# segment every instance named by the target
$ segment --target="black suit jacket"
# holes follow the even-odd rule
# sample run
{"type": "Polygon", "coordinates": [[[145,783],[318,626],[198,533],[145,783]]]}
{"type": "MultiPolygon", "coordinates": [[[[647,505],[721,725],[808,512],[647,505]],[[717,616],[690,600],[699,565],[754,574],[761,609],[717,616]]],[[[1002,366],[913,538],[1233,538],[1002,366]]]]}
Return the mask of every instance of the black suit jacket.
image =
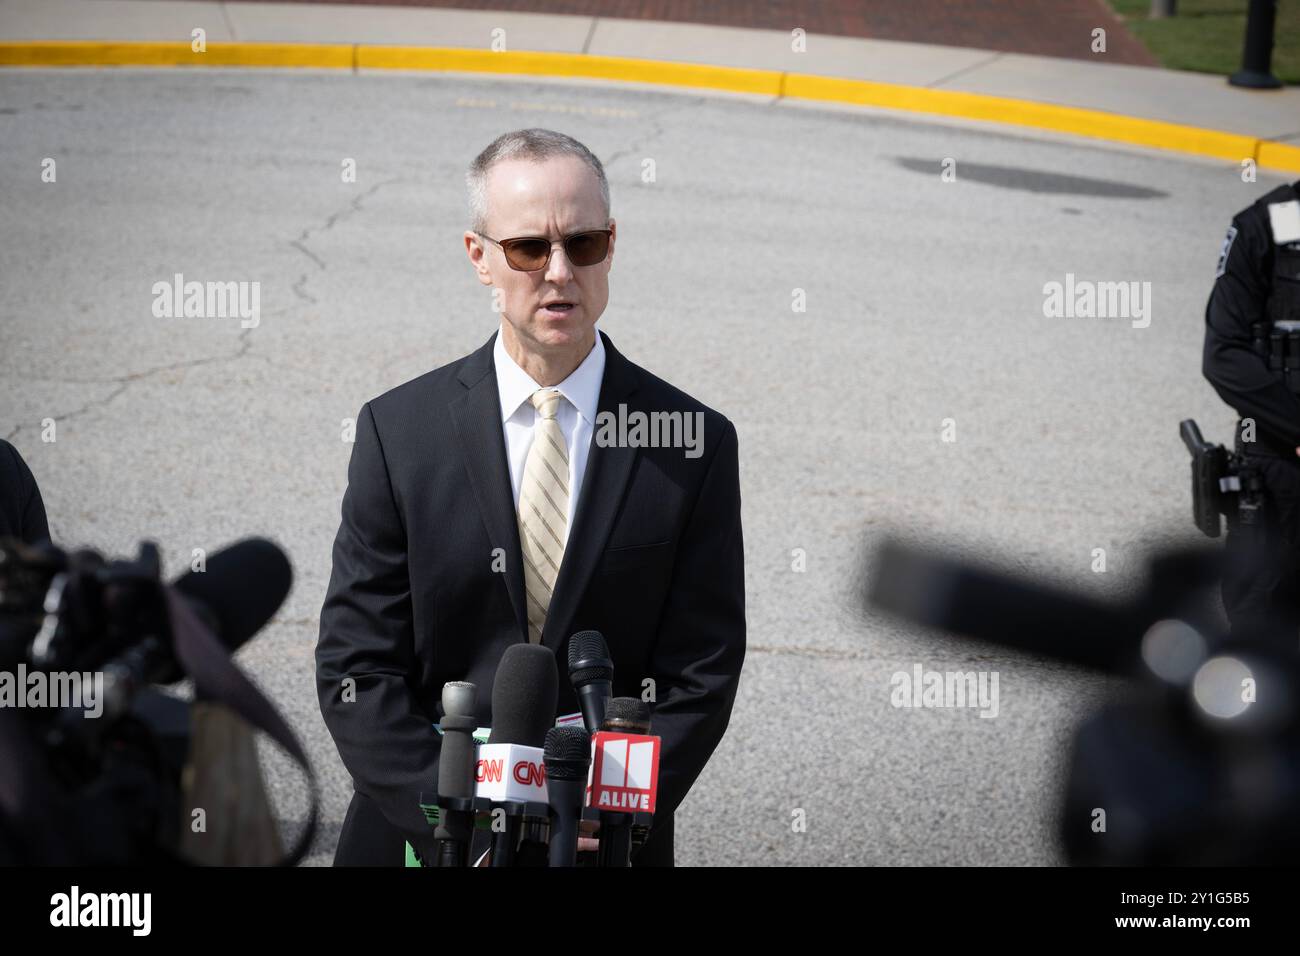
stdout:
{"type": "Polygon", "coordinates": [[[13,537],[29,544],[48,541],[50,537],[46,513],[41,494],[32,473],[15,447],[6,440],[0,439],[0,538],[13,537]]]}
{"type": "MultiPolygon", "coordinates": [[[[480,350],[370,400],[360,411],[316,653],[317,682],[322,714],[355,785],[426,859],[434,858],[432,832],[418,807],[418,792],[436,790],[439,738],[429,725],[441,717],[440,698],[444,682],[462,680],[476,684],[479,726],[491,726],[491,691],[497,665],[507,645],[527,641],[524,577],[493,359],[494,335],[480,350]],[[343,699],[343,679],[355,679],[355,702],[343,699]],[[498,548],[506,571],[493,570],[498,548]]],[[[744,576],[736,432],[728,419],[624,358],[602,332],[607,357],[598,410],[703,413],[703,454],[689,459],[681,448],[591,446],[576,512],[541,640],[556,652],[561,671],[557,715],[579,710],[565,671],[569,635],[593,628],[605,635],[615,667],[613,695],[642,697],[644,679],[654,680],[653,733],[663,738],[656,820],[650,839],[671,858],[672,816],[723,735],[732,709],[745,650],[744,576]]]]}

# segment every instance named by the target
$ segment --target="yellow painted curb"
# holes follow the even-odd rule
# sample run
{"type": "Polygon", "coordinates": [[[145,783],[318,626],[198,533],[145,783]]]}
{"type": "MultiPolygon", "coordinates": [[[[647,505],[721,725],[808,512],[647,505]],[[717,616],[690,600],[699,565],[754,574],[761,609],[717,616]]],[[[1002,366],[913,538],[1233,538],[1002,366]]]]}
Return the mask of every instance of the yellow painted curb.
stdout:
{"type": "Polygon", "coordinates": [[[1259,141],[1256,152],[1256,158],[1258,165],[1274,169],[1300,173],[1300,147],[1269,141],[1259,141]]]}
{"type": "Polygon", "coordinates": [[[0,43],[0,66],[181,66],[290,67],[448,71],[581,77],[758,94],[854,104],[1027,127],[1237,162],[1248,159],[1273,169],[1300,173],[1300,147],[1243,135],[1092,110],[972,93],[785,72],[630,58],[547,52],[496,52],[475,49],[335,44],[208,43],[206,53],[194,53],[186,42],[29,41],[0,43]]]}
{"type": "Polygon", "coordinates": [[[917,112],[932,113],[1056,131],[1238,161],[1254,155],[1256,138],[1093,110],[957,91],[946,91],[879,83],[790,74],[786,83],[787,95],[823,100],[833,100],[917,112]]]}
{"type": "Polygon", "coordinates": [[[780,95],[783,74],[777,71],[749,69],[642,59],[548,52],[493,52],[484,50],[379,46],[358,46],[358,68],[453,71],[583,77],[715,89],[775,96],[780,95]]]}
{"type": "Polygon", "coordinates": [[[354,68],[356,44],[209,43],[205,52],[195,53],[188,42],[32,41],[0,43],[0,66],[56,67],[61,66],[192,66],[354,68]]]}

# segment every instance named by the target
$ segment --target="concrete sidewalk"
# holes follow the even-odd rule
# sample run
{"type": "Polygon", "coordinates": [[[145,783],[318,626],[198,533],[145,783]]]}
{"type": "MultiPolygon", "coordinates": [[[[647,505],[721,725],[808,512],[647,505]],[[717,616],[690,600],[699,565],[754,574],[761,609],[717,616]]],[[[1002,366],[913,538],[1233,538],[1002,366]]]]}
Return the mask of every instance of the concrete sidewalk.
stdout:
{"type": "MultiPolygon", "coordinates": [[[[782,80],[771,88],[775,95],[806,96],[1038,127],[1224,158],[1254,155],[1262,164],[1300,172],[1300,88],[1256,92],[1229,87],[1222,77],[1110,63],[1099,53],[1096,62],[871,39],[808,35],[805,52],[794,52],[788,31],[511,12],[299,3],[199,2],[192,0],[0,0],[0,47],[19,41],[167,41],[187,49],[193,29],[202,28],[213,47],[239,43],[352,45],[358,52],[350,66],[401,67],[401,58],[366,59],[366,53],[392,47],[452,49],[487,53],[503,41],[508,52],[534,51],[771,71],[782,80]],[[885,86],[860,95],[842,91],[822,97],[808,91],[832,87],[786,83],[792,77],[841,78],[885,86]],[[1139,125],[1110,122],[1116,116],[1192,128],[1181,132],[1154,125],[1128,136],[1124,129],[1139,125]],[[1216,131],[1255,141],[1254,148],[1231,137],[1198,137],[1197,131],[1216,131]],[[1066,108],[1065,113],[1021,108],[1020,104],[1066,108]]],[[[25,60],[8,50],[0,62],[56,65],[67,60],[25,60]]],[[[498,72],[528,72],[527,68],[470,67],[498,72]]],[[[574,73],[616,78],[618,73],[603,69],[598,73],[574,73]]],[[[552,75],[566,71],[562,65],[542,70],[552,75]]],[[[425,69],[460,69],[455,63],[425,69]]],[[[768,90],[758,79],[751,92],[768,90]]],[[[285,63],[314,65],[300,57],[285,63]]],[[[728,89],[727,82],[701,84],[728,89]]]]}
{"type": "MultiPolygon", "coordinates": [[[[572,15],[585,17],[761,29],[789,33],[795,26],[811,34],[975,48],[983,50],[1093,60],[1092,31],[1100,26],[1107,31],[1106,61],[1156,67],[1159,62],[1105,0],[887,0],[677,0],[280,0],[280,2],[442,8],[572,15]]],[[[263,0],[233,0],[237,2],[259,2],[263,0]]]]}

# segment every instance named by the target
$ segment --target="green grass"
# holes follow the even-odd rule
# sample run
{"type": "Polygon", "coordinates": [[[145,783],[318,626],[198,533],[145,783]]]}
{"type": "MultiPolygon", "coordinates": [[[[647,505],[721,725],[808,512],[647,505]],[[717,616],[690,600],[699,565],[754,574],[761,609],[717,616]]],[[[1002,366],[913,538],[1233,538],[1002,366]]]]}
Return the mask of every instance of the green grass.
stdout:
{"type": "MultiPolygon", "coordinates": [[[[1142,41],[1162,65],[1170,68],[1227,75],[1241,68],[1248,0],[1177,0],[1177,16],[1149,21],[1150,0],[1109,0],[1110,5],[1125,21],[1127,28],[1142,41]]],[[[1272,67],[1274,75],[1288,84],[1300,84],[1300,0],[1279,0],[1277,11],[1272,67]]]]}

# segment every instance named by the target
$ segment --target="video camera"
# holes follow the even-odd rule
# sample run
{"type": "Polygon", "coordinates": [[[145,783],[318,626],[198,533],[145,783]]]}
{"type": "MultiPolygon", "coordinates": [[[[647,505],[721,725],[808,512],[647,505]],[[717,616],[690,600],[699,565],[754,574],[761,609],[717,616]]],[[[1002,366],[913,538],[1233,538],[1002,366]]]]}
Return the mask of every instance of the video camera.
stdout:
{"type": "Polygon", "coordinates": [[[1152,559],[1147,587],[1132,600],[1112,604],[948,559],[890,540],[879,549],[869,580],[869,602],[909,621],[1129,679],[1126,693],[1085,720],[1075,732],[1058,829],[1070,862],[1077,865],[1232,865],[1293,864],[1300,848],[1300,678],[1294,638],[1280,629],[1227,637],[1211,613],[1206,596],[1221,574],[1223,555],[1200,550],[1171,552],[1152,559]]]}
{"type": "Polygon", "coordinates": [[[301,746],[278,713],[230,660],[230,653],[266,624],[288,594],[292,573],[285,554],[269,541],[249,539],[209,556],[204,565],[167,586],[162,580],[158,547],[145,541],[134,560],[108,561],[92,550],[66,552],[48,543],[33,546],[14,540],[0,540],[0,863],[36,865],[101,865],[182,864],[193,862],[184,851],[183,773],[204,759],[191,752],[198,705],[221,705],[252,729],[264,731],[305,769],[312,794],[308,824],[282,862],[293,866],[304,856],[315,829],[318,807],[316,780],[301,746]],[[194,705],[161,687],[188,677],[194,681],[194,705]]]}

